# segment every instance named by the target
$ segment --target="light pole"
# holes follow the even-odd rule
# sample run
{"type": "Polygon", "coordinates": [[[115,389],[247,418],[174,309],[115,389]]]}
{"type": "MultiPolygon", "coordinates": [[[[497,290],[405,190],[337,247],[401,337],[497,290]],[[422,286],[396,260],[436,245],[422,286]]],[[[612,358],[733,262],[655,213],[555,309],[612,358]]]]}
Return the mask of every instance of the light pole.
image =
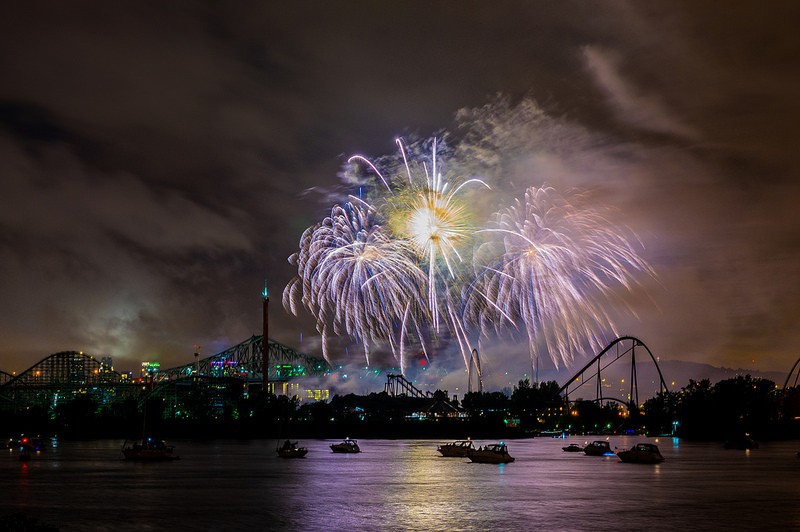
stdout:
{"type": "Polygon", "coordinates": [[[264,290],[261,291],[261,296],[264,303],[264,309],[263,313],[264,321],[264,353],[262,362],[264,369],[264,393],[269,393],[269,288],[267,288],[267,282],[265,279],[264,284],[264,290]]]}

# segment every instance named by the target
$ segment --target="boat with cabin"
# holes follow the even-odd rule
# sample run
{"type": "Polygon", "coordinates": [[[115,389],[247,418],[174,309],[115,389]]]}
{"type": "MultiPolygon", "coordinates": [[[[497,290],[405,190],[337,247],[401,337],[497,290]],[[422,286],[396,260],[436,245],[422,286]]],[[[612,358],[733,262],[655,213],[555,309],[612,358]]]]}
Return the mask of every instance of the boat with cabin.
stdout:
{"type": "Polygon", "coordinates": [[[168,461],[180,459],[174,452],[174,446],[167,445],[164,440],[156,439],[147,436],[140,441],[133,442],[130,446],[126,441],[123,446],[122,452],[126,460],[135,461],[168,461]]]}
{"type": "Polygon", "coordinates": [[[467,457],[469,452],[475,449],[473,442],[470,438],[466,440],[457,440],[451,443],[440,445],[437,447],[437,451],[444,457],[467,457]]]}
{"type": "Polygon", "coordinates": [[[657,445],[646,443],[638,443],[635,446],[628,450],[617,451],[617,455],[622,462],[633,463],[653,464],[663,462],[664,458],[661,454],[657,445]]]}
{"type": "Polygon", "coordinates": [[[329,445],[333,453],[357,453],[361,452],[359,447],[357,441],[349,438],[345,438],[341,443],[329,445]]]}
{"type": "Polygon", "coordinates": [[[583,450],[586,455],[593,456],[602,456],[608,454],[613,454],[608,441],[602,440],[597,440],[592,442],[585,446],[583,450]]]}
{"type": "Polygon", "coordinates": [[[308,452],[307,448],[298,446],[298,442],[292,442],[286,439],[282,446],[277,449],[277,453],[279,457],[284,458],[301,458],[305,457],[308,452]]]}
{"type": "Polygon", "coordinates": [[[479,463],[484,463],[501,464],[513,462],[515,459],[510,455],[506,444],[502,442],[495,444],[489,444],[470,451],[467,456],[472,462],[479,463]]]}
{"type": "Polygon", "coordinates": [[[757,449],[759,446],[758,442],[754,439],[752,437],[749,433],[745,433],[744,435],[731,439],[724,441],[724,449],[747,450],[757,449]]]}

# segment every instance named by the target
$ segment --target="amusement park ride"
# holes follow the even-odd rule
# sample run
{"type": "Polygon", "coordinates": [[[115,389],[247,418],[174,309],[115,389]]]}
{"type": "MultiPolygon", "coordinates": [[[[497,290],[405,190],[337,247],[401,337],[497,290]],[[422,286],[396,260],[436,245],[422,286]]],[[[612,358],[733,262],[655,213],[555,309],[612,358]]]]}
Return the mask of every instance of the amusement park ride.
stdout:
{"type": "MultiPolygon", "coordinates": [[[[262,293],[263,307],[263,334],[253,336],[219,353],[202,359],[195,351],[195,360],[186,364],[166,369],[154,368],[146,383],[134,381],[114,370],[107,361],[97,359],[83,352],[67,351],[52,354],[16,376],[0,370],[0,405],[49,405],[81,395],[90,395],[105,402],[115,397],[142,396],[143,387],[148,388],[150,395],[189,386],[241,386],[249,392],[265,390],[280,394],[275,385],[283,385],[285,391],[287,383],[309,377],[319,378],[330,376],[335,370],[326,360],[298,352],[287,346],[268,338],[269,293],[266,285],[262,293]]],[[[616,401],[632,408],[639,403],[639,386],[637,372],[637,353],[644,351],[646,362],[651,362],[658,374],[656,393],[669,391],[656,359],[643,341],[631,336],[622,336],[613,341],[570,378],[560,389],[560,393],[567,401],[580,390],[588,391],[590,382],[594,384],[594,400],[600,402],[616,401]],[[607,367],[623,359],[630,361],[629,390],[620,398],[603,391],[607,367]]],[[[425,395],[402,375],[389,374],[385,391],[391,395],[425,395]]],[[[483,392],[483,382],[480,359],[476,348],[471,354],[468,373],[468,392],[483,392]]],[[[792,368],[783,388],[795,386],[800,378],[800,359],[792,368]]]]}
{"type": "Polygon", "coordinates": [[[105,399],[114,396],[140,395],[144,384],[154,393],[161,387],[174,387],[186,382],[197,381],[208,383],[236,380],[250,389],[269,390],[275,392],[275,385],[304,377],[323,377],[331,374],[333,367],[324,359],[304,354],[271,339],[265,343],[268,333],[269,292],[266,285],[262,293],[263,305],[263,335],[255,335],[242,342],[219,353],[202,359],[196,356],[194,361],[183,365],[165,369],[157,368],[150,373],[146,383],[132,381],[128,376],[115,371],[110,365],[82,352],[66,351],[50,355],[19,374],[0,373],[0,402],[12,402],[26,404],[48,404],[78,395],[90,395],[105,399]]]}

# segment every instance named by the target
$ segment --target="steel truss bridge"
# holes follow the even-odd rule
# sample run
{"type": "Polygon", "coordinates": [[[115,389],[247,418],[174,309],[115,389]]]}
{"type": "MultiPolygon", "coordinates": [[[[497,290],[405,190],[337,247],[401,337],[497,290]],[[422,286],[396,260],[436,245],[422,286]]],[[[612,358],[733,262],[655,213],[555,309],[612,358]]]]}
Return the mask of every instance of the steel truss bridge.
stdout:
{"type": "MultiPolygon", "coordinates": [[[[157,370],[153,375],[154,382],[159,383],[191,376],[224,377],[234,377],[250,383],[263,382],[263,337],[255,335],[241,343],[217,354],[180,366],[163,370],[157,370]]],[[[282,382],[301,377],[320,377],[329,375],[332,369],[329,363],[323,359],[299,353],[288,347],[273,340],[268,340],[269,380],[282,382]]]]}
{"type": "MultiPolygon", "coordinates": [[[[162,387],[167,396],[184,387],[185,383],[193,379],[203,385],[210,385],[215,379],[226,385],[233,380],[246,384],[263,383],[263,336],[254,336],[239,344],[219,353],[182,366],[156,371],[147,383],[133,382],[127,376],[113,370],[110,366],[83,352],[65,351],[50,355],[18,375],[0,372],[0,403],[23,405],[53,406],[62,400],[88,395],[103,403],[120,398],[141,396],[143,391],[155,391],[162,387]]],[[[329,375],[333,369],[325,360],[299,353],[280,343],[269,340],[269,379],[273,382],[284,382],[301,377],[319,377],[329,375]]]]}
{"type": "Polygon", "coordinates": [[[630,336],[623,336],[614,340],[581,369],[577,372],[560,388],[559,392],[568,402],[573,394],[588,384],[594,384],[594,401],[599,403],[608,402],[616,402],[627,406],[629,410],[637,410],[639,403],[639,390],[636,360],[637,348],[650,357],[658,375],[658,392],[667,392],[668,388],[664,379],[657,361],[648,347],[640,339],[630,336]],[[625,357],[630,360],[630,367],[629,390],[626,398],[621,398],[605,395],[603,390],[604,386],[603,373],[610,365],[625,357]]]}

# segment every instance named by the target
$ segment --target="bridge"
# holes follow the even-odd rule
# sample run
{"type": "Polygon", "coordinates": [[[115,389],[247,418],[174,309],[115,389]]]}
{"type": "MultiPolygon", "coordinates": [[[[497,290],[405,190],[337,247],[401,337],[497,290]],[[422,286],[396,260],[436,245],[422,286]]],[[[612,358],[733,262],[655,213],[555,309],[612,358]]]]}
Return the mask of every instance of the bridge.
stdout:
{"type": "Polygon", "coordinates": [[[578,371],[560,388],[559,392],[566,401],[579,390],[590,383],[594,385],[594,392],[589,394],[594,396],[593,400],[600,403],[607,402],[616,402],[627,406],[629,410],[638,409],[639,401],[639,390],[636,353],[643,350],[652,362],[658,375],[658,392],[667,392],[668,388],[656,359],[648,347],[640,339],[630,336],[621,336],[610,343],[582,368],[578,371]],[[630,361],[629,380],[627,397],[620,398],[604,393],[605,381],[603,376],[609,366],[623,358],[630,361]]]}
{"type": "MultiPolygon", "coordinates": [[[[158,384],[168,381],[191,376],[222,377],[234,377],[250,383],[263,383],[264,349],[263,336],[254,336],[217,354],[184,365],[157,371],[153,374],[153,381],[158,384]]],[[[269,380],[282,382],[301,377],[322,377],[330,374],[332,369],[329,363],[323,359],[300,353],[280,343],[270,339],[268,343],[269,380]]]]}

